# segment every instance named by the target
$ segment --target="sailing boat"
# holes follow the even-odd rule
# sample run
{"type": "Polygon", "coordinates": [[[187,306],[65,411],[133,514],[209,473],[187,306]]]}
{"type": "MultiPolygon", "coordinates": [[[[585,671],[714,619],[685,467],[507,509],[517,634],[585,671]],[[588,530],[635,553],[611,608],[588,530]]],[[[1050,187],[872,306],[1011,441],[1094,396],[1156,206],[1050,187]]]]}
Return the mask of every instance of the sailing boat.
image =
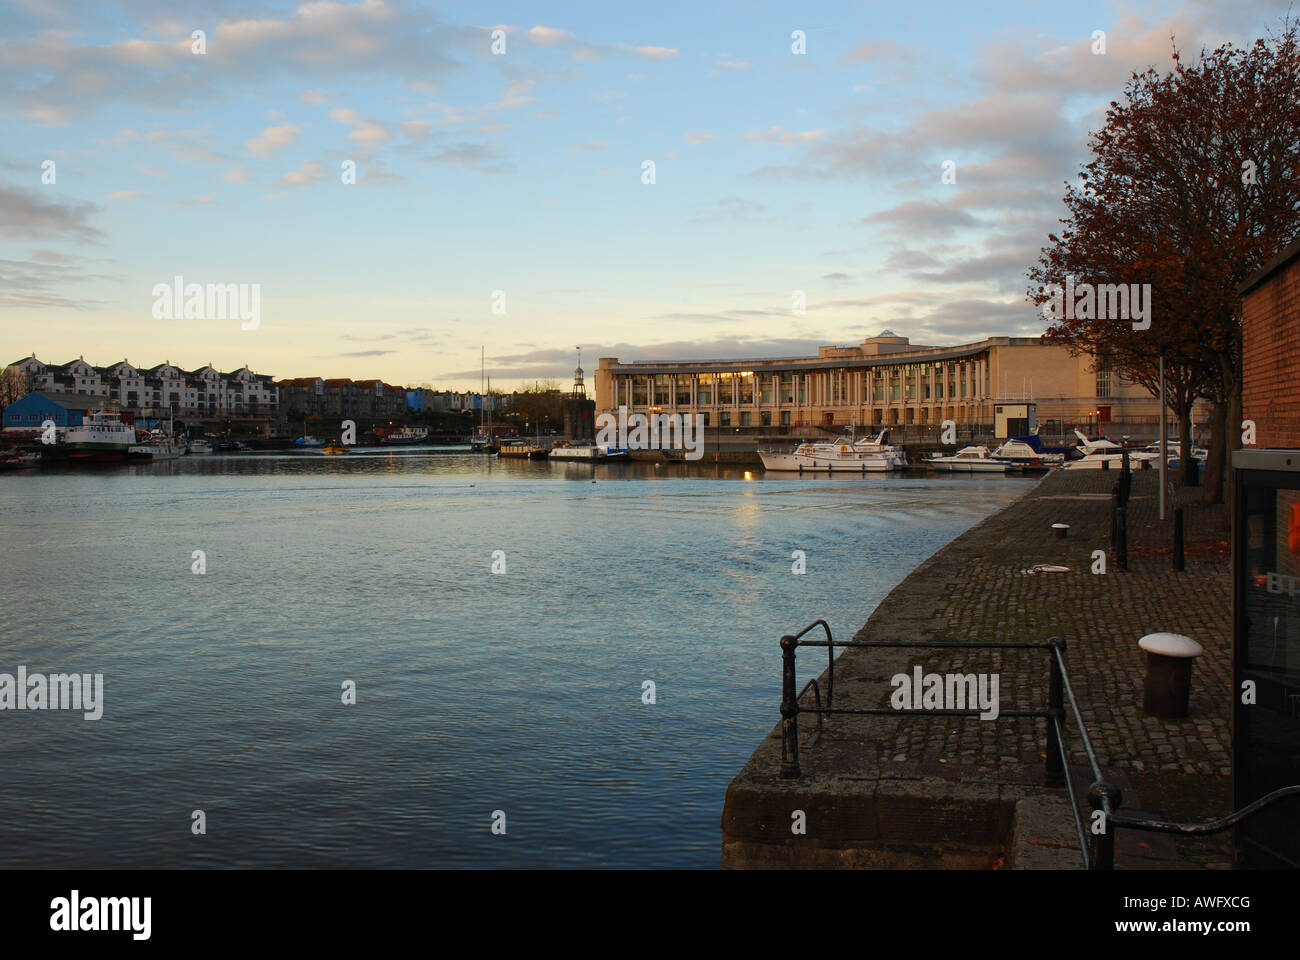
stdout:
{"type": "Polygon", "coordinates": [[[304,417],[304,428],[303,435],[295,440],[295,445],[299,447],[311,448],[324,447],[323,441],[307,434],[307,417],[304,417]]]}
{"type": "Polygon", "coordinates": [[[484,349],[481,345],[481,374],[480,397],[480,428],[478,434],[472,438],[471,444],[473,451],[480,451],[489,450],[492,445],[491,438],[487,435],[485,427],[486,399],[483,390],[483,384],[485,369],[484,349]]]}

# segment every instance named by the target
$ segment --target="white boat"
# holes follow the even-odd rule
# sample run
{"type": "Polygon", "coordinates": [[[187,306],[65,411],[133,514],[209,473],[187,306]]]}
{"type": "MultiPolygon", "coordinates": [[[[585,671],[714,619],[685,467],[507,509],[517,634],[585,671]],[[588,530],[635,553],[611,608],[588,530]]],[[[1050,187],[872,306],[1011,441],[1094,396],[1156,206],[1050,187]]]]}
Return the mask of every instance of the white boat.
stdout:
{"type": "Polygon", "coordinates": [[[1084,454],[1083,458],[1065,463],[1062,469],[1122,469],[1123,456],[1126,452],[1132,469],[1141,469],[1141,464],[1145,461],[1159,461],[1159,452],[1149,452],[1136,448],[1124,448],[1113,442],[1105,439],[1089,440],[1086,435],[1076,429],[1075,434],[1080,440],[1079,448],[1084,454]]]}
{"type": "Polygon", "coordinates": [[[188,448],[189,455],[204,455],[213,453],[213,447],[207,440],[200,438],[189,441],[188,448]]]}
{"type": "MultiPolygon", "coordinates": [[[[1064,454],[1043,452],[1025,439],[1013,438],[1006,441],[992,451],[991,456],[1025,468],[1042,468],[1061,465],[1065,459],[1064,454]]],[[[1035,434],[1034,441],[1038,441],[1035,434]]]]}
{"type": "Polygon", "coordinates": [[[325,446],[324,441],[313,436],[304,436],[295,439],[295,445],[299,447],[314,448],[325,446]]]}
{"type": "MultiPolygon", "coordinates": [[[[1166,444],[1168,466],[1178,466],[1181,455],[1181,445],[1179,440],[1169,439],[1166,444]]],[[[1193,459],[1204,465],[1208,457],[1208,450],[1193,444],[1191,450],[1193,459]]],[[[1155,458],[1159,458],[1160,445],[1159,441],[1155,441],[1140,449],[1145,452],[1151,453],[1155,458]]]]}
{"type": "Polygon", "coordinates": [[[86,414],[80,425],[69,427],[64,434],[63,447],[71,460],[121,460],[126,457],[128,448],[136,442],[135,427],[123,422],[116,414],[104,413],[86,414]]]}
{"type": "Polygon", "coordinates": [[[986,446],[978,445],[970,445],[962,448],[950,456],[937,456],[928,458],[925,462],[937,470],[951,472],[980,473],[1005,473],[1012,464],[1008,460],[994,459],[986,446]]]}
{"type": "Polygon", "coordinates": [[[827,471],[833,473],[838,470],[849,472],[885,472],[906,467],[906,459],[902,450],[887,443],[888,428],[875,437],[855,441],[847,436],[833,442],[805,443],[799,445],[790,453],[759,451],[765,470],[781,472],[827,471]]]}
{"type": "Polygon", "coordinates": [[[157,462],[179,458],[187,452],[186,447],[177,439],[158,429],[152,430],[146,440],[128,447],[127,454],[129,459],[157,462]]]}
{"type": "Polygon", "coordinates": [[[551,448],[548,459],[559,460],[586,461],[590,462],[597,461],[601,462],[627,460],[630,456],[627,449],[606,445],[584,444],[567,444],[561,441],[551,448]]]}

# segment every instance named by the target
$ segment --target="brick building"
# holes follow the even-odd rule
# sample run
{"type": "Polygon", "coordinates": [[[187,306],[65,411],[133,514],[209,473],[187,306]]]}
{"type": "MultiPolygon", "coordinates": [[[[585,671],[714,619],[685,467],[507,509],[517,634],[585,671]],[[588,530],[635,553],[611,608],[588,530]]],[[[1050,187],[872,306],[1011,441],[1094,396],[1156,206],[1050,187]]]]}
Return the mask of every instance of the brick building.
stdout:
{"type": "Polygon", "coordinates": [[[1300,369],[1300,241],[1283,251],[1243,285],[1243,380],[1242,417],[1256,423],[1256,446],[1263,448],[1300,448],[1300,384],[1296,383],[1300,369]]]}

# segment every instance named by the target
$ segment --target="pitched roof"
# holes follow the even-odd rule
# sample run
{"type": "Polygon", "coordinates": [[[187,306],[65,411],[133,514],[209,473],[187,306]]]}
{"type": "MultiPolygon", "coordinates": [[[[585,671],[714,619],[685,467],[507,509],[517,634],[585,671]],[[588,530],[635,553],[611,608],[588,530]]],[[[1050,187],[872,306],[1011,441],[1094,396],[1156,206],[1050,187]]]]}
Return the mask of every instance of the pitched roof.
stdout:
{"type": "Polygon", "coordinates": [[[80,410],[84,411],[99,410],[116,406],[109,398],[105,397],[49,391],[33,391],[26,396],[39,395],[68,410],[80,410]]]}

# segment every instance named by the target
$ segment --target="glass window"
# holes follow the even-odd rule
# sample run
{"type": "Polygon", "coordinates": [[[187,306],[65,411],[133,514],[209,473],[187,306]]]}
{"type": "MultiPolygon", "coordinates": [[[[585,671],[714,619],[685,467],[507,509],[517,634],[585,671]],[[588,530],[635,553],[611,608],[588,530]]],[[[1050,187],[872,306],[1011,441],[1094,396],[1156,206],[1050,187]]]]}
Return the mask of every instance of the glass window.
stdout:
{"type": "Polygon", "coordinates": [[[679,375],[675,378],[676,382],[676,404],[679,406],[686,406],[690,405],[691,399],[691,395],[690,377],[686,375],[679,375]]]}
{"type": "Polygon", "coordinates": [[[653,400],[654,405],[665,406],[670,404],[671,400],[672,382],[673,378],[669,375],[655,375],[654,397],[653,400]]]}
{"type": "Polygon", "coordinates": [[[791,413],[789,410],[781,411],[780,418],[780,423],[784,426],[789,426],[791,423],[791,413]]]}
{"type": "Polygon", "coordinates": [[[761,385],[760,394],[760,403],[764,405],[768,405],[772,404],[774,399],[775,377],[770,374],[760,374],[760,381],[761,385]]]}
{"type": "Polygon", "coordinates": [[[714,385],[717,379],[717,374],[704,373],[697,376],[696,395],[698,405],[709,405],[713,404],[714,385]]]}
{"type": "Polygon", "coordinates": [[[760,415],[761,417],[760,422],[762,426],[771,426],[771,411],[762,411],[760,415]]]}
{"type": "MultiPolygon", "coordinates": [[[[734,393],[735,383],[734,375],[728,373],[719,375],[718,383],[719,403],[729,405],[734,402],[735,392],[734,393]]],[[[723,425],[728,425],[729,420],[726,420],[723,425]]],[[[723,417],[729,417],[725,413],[723,417]]]]}
{"type": "Polygon", "coordinates": [[[720,412],[720,426],[727,427],[731,425],[731,412],[725,410],[720,412]]]}
{"type": "Polygon", "coordinates": [[[754,400],[754,374],[751,372],[747,372],[740,375],[740,402],[743,404],[752,404],[754,400]]]}
{"type": "Polygon", "coordinates": [[[747,411],[741,413],[740,418],[740,425],[743,427],[747,427],[752,425],[752,414],[747,411]]]}
{"type": "Polygon", "coordinates": [[[632,378],[632,404],[636,406],[643,406],[648,405],[648,378],[639,376],[632,378]]]}

